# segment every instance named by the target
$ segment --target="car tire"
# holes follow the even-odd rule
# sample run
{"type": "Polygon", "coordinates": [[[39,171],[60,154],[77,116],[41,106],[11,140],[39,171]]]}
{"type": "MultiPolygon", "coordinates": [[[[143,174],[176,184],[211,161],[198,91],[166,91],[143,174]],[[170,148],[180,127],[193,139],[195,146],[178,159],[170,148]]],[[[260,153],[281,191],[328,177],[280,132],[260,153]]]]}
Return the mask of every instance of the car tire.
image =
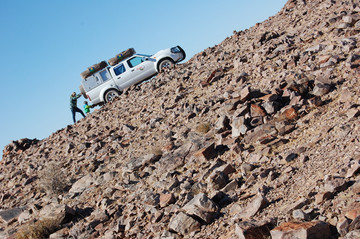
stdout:
{"type": "Polygon", "coordinates": [[[164,58],[166,59],[161,60],[158,65],[158,72],[162,72],[164,68],[166,68],[170,67],[174,65],[174,61],[173,60],[169,58],[164,58]]]}
{"type": "Polygon", "coordinates": [[[104,96],[104,100],[106,103],[111,101],[113,100],[120,95],[120,92],[114,89],[110,89],[112,90],[109,90],[106,92],[104,96]]]}

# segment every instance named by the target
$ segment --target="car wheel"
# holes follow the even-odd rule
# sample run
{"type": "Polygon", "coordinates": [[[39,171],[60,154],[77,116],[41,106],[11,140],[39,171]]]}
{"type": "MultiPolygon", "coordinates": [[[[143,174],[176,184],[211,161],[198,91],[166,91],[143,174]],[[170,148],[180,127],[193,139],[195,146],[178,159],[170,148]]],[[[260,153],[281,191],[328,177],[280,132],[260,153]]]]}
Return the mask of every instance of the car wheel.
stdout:
{"type": "Polygon", "coordinates": [[[158,72],[162,72],[164,68],[166,68],[170,67],[174,65],[174,62],[170,59],[166,58],[166,59],[161,60],[158,65],[158,72]]]}
{"type": "Polygon", "coordinates": [[[109,102],[113,100],[120,95],[120,92],[114,89],[113,89],[111,90],[110,90],[106,92],[104,97],[105,101],[105,102],[109,102]]]}

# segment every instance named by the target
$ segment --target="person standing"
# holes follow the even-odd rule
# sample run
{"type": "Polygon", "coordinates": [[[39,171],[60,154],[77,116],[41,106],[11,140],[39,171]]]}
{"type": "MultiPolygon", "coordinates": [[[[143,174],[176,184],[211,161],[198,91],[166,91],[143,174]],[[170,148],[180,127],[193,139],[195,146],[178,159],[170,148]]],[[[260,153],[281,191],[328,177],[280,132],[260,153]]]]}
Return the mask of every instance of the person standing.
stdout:
{"type": "Polygon", "coordinates": [[[81,94],[78,94],[77,96],[76,92],[73,92],[70,97],[70,108],[71,110],[74,123],[76,122],[75,115],[76,111],[77,112],[81,113],[84,118],[85,116],[85,115],[82,110],[77,107],[77,99],[81,97],[81,94]]]}

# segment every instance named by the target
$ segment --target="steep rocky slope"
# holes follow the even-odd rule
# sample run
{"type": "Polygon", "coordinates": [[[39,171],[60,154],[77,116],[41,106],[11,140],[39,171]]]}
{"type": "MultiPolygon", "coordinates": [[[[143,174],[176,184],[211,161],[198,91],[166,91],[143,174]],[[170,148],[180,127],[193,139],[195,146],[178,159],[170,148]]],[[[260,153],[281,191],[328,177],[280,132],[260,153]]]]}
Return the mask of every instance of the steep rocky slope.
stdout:
{"type": "Polygon", "coordinates": [[[360,168],[360,84],[358,80],[360,69],[360,2],[350,0],[289,0],[277,15],[244,31],[236,32],[222,42],[199,53],[187,62],[160,74],[150,81],[129,89],[117,99],[76,123],[58,131],[42,141],[23,139],[12,143],[4,148],[0,177],[0,238],[39,238],[43,235],[53,238],[285,238],[360,238],[360,184],[358,172],[360,168]]]}

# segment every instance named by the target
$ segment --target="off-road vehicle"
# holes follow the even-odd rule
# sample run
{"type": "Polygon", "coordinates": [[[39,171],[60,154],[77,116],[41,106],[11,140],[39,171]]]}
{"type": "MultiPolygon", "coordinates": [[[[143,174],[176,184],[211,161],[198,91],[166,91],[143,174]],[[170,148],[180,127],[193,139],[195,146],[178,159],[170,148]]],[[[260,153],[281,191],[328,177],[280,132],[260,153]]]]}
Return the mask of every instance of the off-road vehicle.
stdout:
{"type": "Polygon", "coordinates": [[[137,54],[133,48],[130,48],[123,52],[108,60],[108,62],[103,61],[90,67],[85,71],[80,74],[82,78],[80,90],[84,97],[89,99],[92,105],[96,105],[111,101],[117,96],[121,94],[123,90],[135,84],[137,84],[152,77],[163,70],[163,68],[168,67],[185,59],[186,55],[184,51],[179,45],[168,49],[162,50],[153,55],[137,54]]]}

